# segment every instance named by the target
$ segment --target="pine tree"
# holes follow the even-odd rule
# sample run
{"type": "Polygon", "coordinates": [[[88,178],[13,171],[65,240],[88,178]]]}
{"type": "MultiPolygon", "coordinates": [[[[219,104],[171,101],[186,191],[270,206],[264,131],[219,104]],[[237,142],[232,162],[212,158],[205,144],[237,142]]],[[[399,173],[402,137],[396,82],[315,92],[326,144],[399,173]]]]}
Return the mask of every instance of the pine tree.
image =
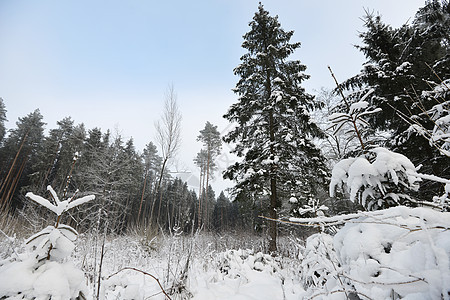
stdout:
{"type": "MultiPolygon", "coordinates": [[[[1,150],[0,156],[4,167],[1,171],[0,178],[0,205],[1,209],[8,209],[15,194],[20,188],[29,184],[29,180],[28,175],[34,172],[32,166],[35,165],[36,156],[39,151],[43,137],[44,126],[43,117],[38,109],[15,122],[18,128],[11,130],[7,138],[5,139],[4,146],[1,150]]],[[[16,202],[12,205],[15,206],[20,203],[16,202]]]]}
{"type": "Polygon", "coordinates": [[[33,174],[31,179],[33,187],[29,188],[30,190],[43,193],[48,185],[58,187],[57,192],[63,195],[65,187],[69,188],[71,179],[74,172],[74,168],[79,166],[74,164],[74,157],[79,155],[83,152],[86,135],[85,129],[83,123],[74,127],[74,121],[69,117],[57,122],[58,128],[49,130],[49,136],[46,136],[42,142],[41,150],[37,154],[36,164],[33,166],[36,172],[33,174]]]}
{"type": "MultiPolygon", "coordinates": [[[[319,175],[313,178],[308,178],[308,184],[320,184],[327,172],[320,153],[310,141],[313,136],[321,136],[321,130],[312,121],[309,115],[309,111],[319,106],[311,95],[307,94],[301,84],[308,76],[303,73],[306,67],[297,60],[288,60],[289,56],[299,47],[301,43],[289,43],[294,31],[285,31],[278,21],[278,17],[271,17],[261,3],[250,24],[251,30],[244,35],[244,41],[242,45],[248,52],[241,57],[242,64],[235,68],[234,73],[240,77],[234,91],[239,97],[238,103],[232,105],[224,117],[239,125],[225,137],[223,141],[236,144],[234,152],[243,160],[230,166],[223,175],[238,182],[235,189],[236,194],[245,187],[257,195],[270,194],[269,216],[274,219],[278,218],[277,209],[281,206],[281,202],[301,184],[303,174],[314,172],[319,175]]],[[[275,222],[269,222],[269,251],[276,251],[277,226],[275,222]]]]}
{"type": "Polygon", "coordinates": [[[144,162],[144,180],[142,188],[141,199],[139,206],[137,220],[140,221],[142,213],[146,217],[142,219],[146,221],[149,206],[143,204],[147,204],[147,201],[144,201],[146,194],[149,195],[150,200],[154,198],[154,192],[153,188],[155,185],[162,162],[162,158],[157,154],[157,147],[150,141],[146,146],[144,150],[142,155],[144,162]]]}
{"type": "MultiPolygon", "coordinates": [[[[194,159],[194,163],[198,166],[200,170],[199,179],[199,192],[197,214],[197,227],[201,227],[204,222],[203,221],[204,216],[203,212],[204,208],[204,201],[203,201],[206,190],[205,188],[206,184],[207,163],[208,159],[207,151],[203,149],[200,150],[200,151],[194,159]]],[[[210,167],[214,167],[215,165],[213,161],[210,167]]]]}
{"type": "MultiPolygon", "coordinates": [[[[209,181],[216,166],[214,162],[215,158],[221,153],[222,143],[219,131],[217,130],[217,126],[212,125],[209,121],[207,121],[204,129],[200,131],[200,134],[197,139],[202,142],[203,142],[204,148],[198,155],[199,156],[206,155],[206,162],[200,159],[199,162],[203,162],[201,169],[203,168],[206,178],[205,185],[203,186],[209,187],[209,181]]],[[[205,218],[206,222],[206,227],[209,228],[208,219],[208,201],[204,201],[208,198],[208,190],[210,189],[205,189],[205,193],[203,193],[203,189],[201,189],[202,193],[200,198],[199,196],[199,200],[205,203],[205,210],[206,214],[205,218]]]]}
{"type": "Polygon", "coordinates": [[[133,138],[130,138],[126,143],[123,151],[121,155],[124,162],[126,162],[126,167],[122,169],[122,174],[120,175],[126,177],[130,180],[126,186],[127,191],[126,202],[125,206],[129,213],[123,220],[123,228],[132,221],[136,218],[138,212],[134,207],[140,202],[137,200],[141,193],[142,176],[145,172],[144,170],[145,166],[142,160],[142,156],[136,152],[134,144],[133,138]]]}

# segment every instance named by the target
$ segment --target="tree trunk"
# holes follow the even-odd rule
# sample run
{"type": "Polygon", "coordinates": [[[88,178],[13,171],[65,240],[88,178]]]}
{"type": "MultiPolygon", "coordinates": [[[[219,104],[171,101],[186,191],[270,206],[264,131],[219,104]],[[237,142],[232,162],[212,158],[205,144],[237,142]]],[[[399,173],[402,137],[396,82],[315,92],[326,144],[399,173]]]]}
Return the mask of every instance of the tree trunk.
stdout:
{"type": "MultiPolygon", "coordinates": [[[[275,167],[273,165],[270,180],[270,192],[271,190],[270,198],[270,202],[269,215],[273,220],[277,219],[277,205],[278,207],[276,181],[275,167]]],[[[277,222],[273,221],[269,221],[269,236],[270,234],[269,243],[269,252],[277,252],[277,241],[276,243],[277,235],[277,222]]],[[[273,115],[271,112],[269,120],[271,145],[271,155],[274,152],[272,143],[274,139],[273,120],[273,115]]]]}
{"type": "MultiPolygon", "coordinates": [[[[155,190],[156,193],[160,192],[160,194],[162,194],[161,185],[162,180],[164,171],[168,160],[168,157],[166,156],[163,162],[159,179],[157,186],[155,190]]],[[[153,215],[156,202],[156,196],[153,202],[150,215],[150,222],[152,225],[153,221],[153,215]]],[[[161,202],[160,200],[158,212],[157,221],[159,221],[159,214],[161,206],[161,202]]],[[[157,196],[157,195],[158,194],[154,195],[157,196]]],[[[160,198],[162,198],[161,196],[160,198]]]]}
{"type": "Polygon", "coordinates": [[[146,185],[148,174],[148,170],[146,170],[145,175],[143,187],[142,191],[140,204],[138,213],[137,222],[138,223],[140,222],[140,218],[143,202],[145,191],[146,185]]]}
{"type": "MultiPolygon", "coordinates": [[[[275,220],[278,216],[277,215],[278,199],[277,199],[276,170],[276,165],[272,164],[271,168],[270,181],[270,198],[269,217],[275,220]]],[[[277,251],[277,222],[273,221],[269,221],[269,252],[274,253],[277,251]]],[[[270,154],[274,160],[275,154],[274,146],[275,136],[274,119],[273,110],[270,110],[269,115],[269,128],[270,150],[270,154]]],[[[271,88],[270,72],[271,71],[267,70],[266,81],[266,93],[267,101],[270,102],[271,88]]]]}
{"type": "Polygon", "coordinates": [[[209,227],[208,208],[208,192],[209,182],[210,164],[210,145],[208,145],[207,163],[206,170],[206,178],[205,197],[206,201],[205,206],[206,210],[205,215],[205,223],[207,230],[209,227]]]}
{"type": "Polygon", "coordinates": [[[199,229],[201,227],[202,219],[202,203],[203,185],[203,167],[201,167],[200,170],[199,187],[198,206],[198,213],[197,220],[198,218],[197,225],[199,229]]]}
{"type": "Polygon", "coordinates": [[[15,192],[18,183],[23,172],[28,159],[28,155],[27,155],[24,160],[21,166],[10,187],[2,205],[2,207],[0,211],[5,211],[6,213],[9,209],[11,205],[11,201],[10,201],[15,192]]]}
{"type": "Polygon", "coordinates": [[[2,204],[2,206],[6,206],[7,205],[4,193],[4,190],[11,181],[13,179],[11,179],[13,175],[12,173],[16,166],[16,163],[20,153],[28,136],[29,132],[29,129],[24,136],[24,137],[18,150],[13,161],[8,173],[2,184],[0,188],[0,196],[2,196],[1,200],[2,204]]]}

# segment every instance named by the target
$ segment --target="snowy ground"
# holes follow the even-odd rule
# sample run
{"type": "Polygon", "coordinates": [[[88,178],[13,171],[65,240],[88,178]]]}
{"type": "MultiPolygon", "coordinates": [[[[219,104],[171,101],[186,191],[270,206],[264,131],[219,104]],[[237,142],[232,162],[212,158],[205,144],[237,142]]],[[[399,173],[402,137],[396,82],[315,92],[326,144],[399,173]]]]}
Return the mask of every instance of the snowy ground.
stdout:
{"type": "MultiPolygon", "coordinates": [[[[166,299],[157,282],[148,273],[159,279],[166,292],[170,294],[172,299],[185,299],[190,298],[199,300],[208,299],[298,299],[303,290],[299,281],[300,279],[298,254],[301,248],[299,242],[291,238],[280,239],[280,251],[292,257],[274,258],[258,251],[265,248],[265,240],[261,237],[200,234],[192,236],[160,236],[154,239],[146,239],[136,235],[108,237],[105,244],[101,275],[100,295],[102,299],[166,299]],[[226,250],[232,248],[236,249],[243,248],[247,250],[226,250]]],[[[94,299],[97,294],[98,280],[102,240],[92,235],[80,235],[70,260],[87,275],[86,281],[88,285],[87,298],[94,299]]],[[[19,253],[24,253],[23,238],[10,241],[2,239],[0,243],[1,259],[15,251],[19,253]]],[[[49,280],[49,286],[53,286],[57,278],[49,280]]]]}
{"type": "Polygon", "coordinates": [[[173,299],[232,299],[236,300],[259,299],[450,299],[450,214],[425,208],[394,207],[383,211],[368,212],[352,215],[316,218],[315,222],[337,224],[340,228],[334,236],[324,233],[313,234],[304,243],[291,236],[279,239],[280,255],[273,257],[260,251],[267,248],[263,237],[202,234],[147,237],[135,234],[105,238],[104,248],[102,236],[80,235],[68,263],[49,262],[36,269],[30,268],[33,257],[27,254],[23,246],[24,239],[7,239],[3,236],[0,240],[0,299],[50,299],[45,293],[53,294],[52,299],[68,299],[67,285],[80,282],[75,269],[81,270],[86,276],[82,281],[87,299],[110,299],[166,299],[162,289],[173,299]],[[40,298],[21,297],[32,289],[38,290],[40,298]],[[14,295],[14,290],[25,292],[14,295]]]}

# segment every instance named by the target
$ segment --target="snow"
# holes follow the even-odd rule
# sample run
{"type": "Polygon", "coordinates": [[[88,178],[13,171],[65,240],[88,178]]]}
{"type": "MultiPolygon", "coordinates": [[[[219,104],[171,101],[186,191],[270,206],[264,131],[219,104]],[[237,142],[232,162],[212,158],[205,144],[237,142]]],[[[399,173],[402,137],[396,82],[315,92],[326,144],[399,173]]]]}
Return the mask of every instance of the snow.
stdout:
{"type": "Polygon", "coordinates": [[[330,195],[334,197],[335,189],[345,187],[350,194],[350,200],[355,201],[360,200],[362,205],[366,205],[367,197],[376,198],[375,194],[379,193],[384,197],[388,197],[397,202],[399,198],[404,196],[387,190],[387,184],[391,182],[398,186],[399,185],[405,186],[412,190],[417,190],[422,176],[417,173],[415,167],[409,159],[405,156],[381,147],[378,147],[373,149],[369,150],[369,154],[375,155],[375,160],[371,159],[370,156],[364,155],[354,158],[345,159],[336,164],[332,172],[332,176],[330,186],[330,195]]]}
{"type": "Polygon", "coordinates": [[[366,109],[369,105],[370,104],[366,101],[358,101],[360,102],[353,103],[350,107],[350,114],[354,113],[358,111],[366,109]]]}
{"type": "Polygon", "coordinates": [[[74,229],[69,226],[65,225],[59,225],[59,227],[49,226],[38,233],[32,236],[26,240],[27,247],[32,251],[36,250],[36,254],[40,257],[46,257],[49,251],[52,259],[63,259],[71,254],[75,247],[74,241],[75,241],[78,234],[74,229]],[[52,246],[50,251],[50,245],[52,246]]]}
{"type": "Polygon", "coordinates": [[[395,71],[396,73],[405,72],[405,70],[406,70],[412,66],[412,64],[408,62],[404,62],[399,66],[397,67],[395,71]]]}
{"type": "MultiPolygon", "coordinates": [[[[110,275],[127,266],[134,267],[152,274],[160,280],[165,290],[169,291],[174,283],[184,288],[182,294],[171,294],[172,299],[286,299],[346,299],[343,290],[349,293],[353,291],[366,295],[372,299],[388,299],[392,290],[405,299],[440,299],[439,294],[449,289],[450,225],[450,214],[424,208],[411,208],[400,206],[381,211],[363,212],[347,215],[299,219],[292,218],[291,221],[314,222],[343,225],[334,236],[323,232],[310,236],[303,247],[301,242],[297,244],[288,239],[279,242],[281,252],[288,245],[300,247],[298,251],[288,250],[292,253],[290,257],[275,257],[249,248],[222,249],[235,246],[237,242],[225,243],[230,237],[224,236],[211,239],[203,235],[164,237],[159,236],[152,239],[152,248],[145,247],[141,237],[132,235],[112,237],[106,241],[100,299],[165,299],[155,280],[141,273],[129,270],[110,275]],[[186,280],[177,279],[189,259],[186,280]]],[[[13,295],[16,290],[24,291],[25,299],[52,294],[52,299],[69,299],[80,289],[90,300],[96,297],[95,283],[91,278],[95,266],[94,253],[99,249],[94,247],[95,236],[81,236],[71,258],[72,262],[49,261],[35,269],[37,263],[34,255],[29,254],[19,259],[0,264],[0,284],[0,295],[13,295]]],[[[250,248],[257,248],[258,243],[241,236],[238,243],[250,242],[250,248]]]]}
{"type": "Polygon", "coordinates": [[[355,214],[351,220],[348,216],[337,216],[330,218],[319,218],[326,223],[335,223],[338,218],[345,222],[344,227],[337,232],[334,237],[323,233],[316,234],[308,238],[305,248],[304,258],[302,263],[306,272],[303,276],[303,281],[309,297],[317,296],[321,299],[333,299],[336,295],[328,292],[339,290],[361,294],[373,299],[391,299],[392,292],[406,299],[441,299],[441,295],[448,299],[447,293],[450,288],[450,266],[449,262],[450,252],[450,213],[444,213],[426,208],[409,208],[400,206],[376,212],[355,214]]]}
{"type": "Polygon", "coordinates": [[[36,262],[34,257],[29,257],[24,261],[7,264],[0,267],[0,295],[13,297],[20,291],[24,298],[20,299],[45,299],[49,296],[53,299],[76,299],[80,290],[86,292],[84,273],[76,268],[69,262],[61,264],[56,262],[49,262],[35,269],[36,262]]]}
{"type": "Polygon", "coordinates": [[[59,216],[64,212],[79,205],[86,203],[95,199],[95,195],[91,195],[80,198],[74,200],[73,197],[65,200],[61,202],[56,194],[56,193],[51,186],[48,186],[47,189],[52,196],[53,201],[54,200],[55,204],[51,203],[51,201],[44,198],[38,195],[36,195],[31,192],[26,193],[26,197],[32,200],[40,205],[45,207],[59,216]]]}
{"type": "Polygon", "coordinates": [[[353,163],[356,159],[357,158],[347,158],[349,159],[344,159],[338,162],[334,167],[332,171],[332,175],[330,184],[329,189],[330,196],[333,197],[335,196],[335,187],[339,187],[342,188],[342,183],[343,183],[347,182],[348,178],[348,170],[349,168],[353,163]]]}
{"type": "Polygon", "coordinates": [[[442,214],[421,208],[419,209],[406,209],[410,212],[407,216],[366,218],[357,219],[346,224],[334,237],[334,246],[340,261],[343,265],[343,270],[349,277],[354,279],[356,289],[366,294],[372,294],[375,287],[378,294],[388,298],[392,288],[400,295],[413,294],[421,295],[423,297],[434,293],[433,289],[449,288],[450,278],[448,257],[450,249],[448,244],[440,244],[438,248],[436,241],[448,240],[450,236],[449,230],[435,228],[443,223],[447,228],[450,224],[449,213],[442,214]],[[423,215],[427,215],[427,221],[424,221],[423,215]],[[379,282],[375,286],[369,282],[379,282]],[[358,280],[364,283],[356,282],[358,280]]]}
{"type": "Polygon", "coordinates": [[[279,161],[279,156],[273,156],[275,157],[264,159],[261,163],[262,165],[277,164],[279,161]]]}
{"type": "Polygon", "coordinates": [[[255,253],[251,250],[240,250],[229,250],[219,253],[215,260],[216,266],[215,270],[208,274],[208,278],[202,278],[196,291],[195,295],[192,299],[198,300],[221,299],[243,299],[297,299],[303,290],[300,286],[294,286],[289,278],[285,278],[276,259],[267,254],[259,252],[255,253]]]}

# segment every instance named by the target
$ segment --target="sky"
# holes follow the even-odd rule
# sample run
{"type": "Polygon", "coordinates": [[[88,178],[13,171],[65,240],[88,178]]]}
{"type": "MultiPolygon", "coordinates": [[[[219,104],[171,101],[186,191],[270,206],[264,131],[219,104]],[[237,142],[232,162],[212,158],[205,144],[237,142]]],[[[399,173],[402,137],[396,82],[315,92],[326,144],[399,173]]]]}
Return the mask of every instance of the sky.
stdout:
{"type": "MultiPolygon", "coordinates": [[[[83,123],[89,130],[95,127],[120,133],[125,140],[133,137],[137,150],[141,151],[149,141],[155,142],[155,123],[162,114],[165,92],[169,85],[173,85],[182,117],[182,146],[170,170],[179,171],[193,189],[199,172],[192,160],[203,146],[196,139],[207,120],[218,127],[219,132],[226,133],[230,126],[223,116],[231,105],[238,100],[232,90],[239,79],[232,73],[245,51],[241,47],[243,36],[249,29],[248,25],[257,10],[259,0],[171,0],[167,1],[141,0],[83,0],[71,1],[49,0],[0,0],[0,95],[7,109],[7,129],[14,128],[18,119],[39,108],[48,129],[57,128],[56,122],[70,115],[76,124],[83,123]]],[[[364,60],[363,55],[353,46],[361,43],[357,33],[364,31],[362,18],[366,11],[380,13],[384,21],[396,28],[414,17],[415,12],[424,5],[424,0],[325,0],[319,1],[295,0],[268,0],[261,2],[272,16],[278,15],[283,29],[295,31],[291,42],[301,42],[302,46],[293,56],[307,66],[306,73],[312,77],[303,84],[309,93],[314,94],[323,87],[332,89],[335,85],[326,66],[331,66],[338,79],[342,81],[358,73],[364,60]]],[[[233,183],[221,179],[220,173],[236,159],[228,153],[231,147],[225,144],[217,162],[219,171],[211,183],[217,194],[233,183]]]]}

